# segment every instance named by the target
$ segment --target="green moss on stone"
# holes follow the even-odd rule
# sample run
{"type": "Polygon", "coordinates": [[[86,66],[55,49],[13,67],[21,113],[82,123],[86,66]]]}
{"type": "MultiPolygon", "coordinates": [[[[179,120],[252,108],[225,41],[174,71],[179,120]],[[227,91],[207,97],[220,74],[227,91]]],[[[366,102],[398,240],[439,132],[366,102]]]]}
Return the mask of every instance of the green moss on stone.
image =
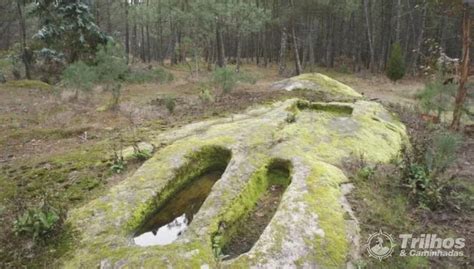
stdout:
{"type": "Polygon", "coordinates": [[[279,159],[268,160],[267,164],[255,171],[240,194],[232,202],[228,208],[224,209],[223,214],[217,217],[219,223],[225,223],[226,225],[225,231],[219,231],[219,227],[212,232],[213,236],[213,247],[222,249],[231,239],[233,235],[237,232],[238,228],[254,208],[257,202],[270,186],[275,184],[287,187],[290,183],[290,179],[283,170],[291,170],[291,163],[287,161],[279,159]]]}
{"type": "Polygon", "coordinates": [[[185,164],[177,169],[176,170],[174,179],[169,181],[167,185],[152,199],[148,202],[141,205],[134,213],[132,218],[127,225],[128,229],[131,231],[138,228],[143,221],[162,207],[165,203],[171,199],[173,195],[181,190],[194,179],[210,171],[217,170],[224,170],[231,158],[231,152],[227,149],[221,147],[211,146],[204,146],[199,151],[193,152],[186,156],[186,160],[185,164]]]}
{"type": "MultiPolygon", "coordinates": [[[[234,227],[254,207],[255,203],[270,184],[269,178],[282,179],[279,183],[288,184],[278,174],[269,177],[268,172],[272,159],[279,158],[293,162],[292,181],[285,194],[276,215],[288,219],[295,217],[302,223],[287,223],[274,218],[259,241],[251,251],[233,260],[219,265],[232,267],[269,266],[291,246],[287,244],[293,227],[309,231],[308,236],[298,242],[301,252],[288,256],[286,262],[325,268],[343,267],[347,259],[350,247],[346,234],[345,215],[339,201],[341,195],[340,184],[347,181],[343,173],[337,168],[345,158],[362,155],[370,162],[388,162],[398,153],[406,137],[404,127],[379,104],[368,102],[317,104],[314,109],[298,109],[296,100],[288,100],[269,107],[263,107],[235,117],[201,122],[163,133],[153,143],[164,143],[168,145],[157,152],[136,171],[134,175],[112,188],[103,196],[71,212],[67,222],[81,234],[73,257],[65,258],[66,267],[75,268],[79,265],[97,266],[101,260],[108,259],[114,264],[124,259],[130,265],[154,264],[165,267],[170,266],[180,268],[189,264],[196,267],[207,264],[212,268],[216,266],[211,239],[218,234],[219,224],[223,221],[234,227]],[[141,248],[130,244],[132,233],[149,214],[158,208],[189,180],[213,167],[226,165],[230,157],[226,149],[232,149],[233,158],[220,181],[216,184],[190,226],[183,236],[183,240],[164,247],[141,248]],[[298,120],[290,124],[284,120],[289,112],[298,113],[298,120]],[[311,218],[313,226],[304,227],[303,215],[311,218]]],[[[233,233],[232,229],[224,234],[216,246],[222,246],[233,233]]]]}
{"type": "Polygon", "coordinates": [[[357,98],[361,98],[362,96],[350,87],[344,84],[325,75],[318,73],[306,73],[290,79],[295,80],[309,81],[318,85],[325,91],[331,92],[336,95],[347,96],[357,98]]]}
{"type": "Polygon", "coordinates": [[[53,88],[52,86],[44,82],[36,80],[13,80],[5,83],[6,88],[7,87],[14,88],[31,89],[48,90],[52,90],[53,88]]]}

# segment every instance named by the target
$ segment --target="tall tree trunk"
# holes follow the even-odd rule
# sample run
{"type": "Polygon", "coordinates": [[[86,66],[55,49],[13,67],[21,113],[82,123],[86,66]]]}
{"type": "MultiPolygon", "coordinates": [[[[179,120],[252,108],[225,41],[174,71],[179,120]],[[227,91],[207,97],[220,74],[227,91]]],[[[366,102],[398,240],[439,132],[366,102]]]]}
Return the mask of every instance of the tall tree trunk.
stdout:
{"type": "Polygon", "coordinates": [[[471,23],[470,16],[470,9],[469,4],[465,4],[463,14],[463,52],[461,67],[461,75],[459,84],[459,88],[455,100],[455,105],[453,113],[453,119],[451,125],[451,129],[458,130],[460,126],[460,122],[463,110],[463,108],[467,94],[467,90],[466,83],[468,79],[469,74],[470,60],[470,43],[471,45],[470,34],[471,23]]]}
{"type": "Polygon", "coordinates": [[[138,49],[137,48],[138,44],[137,39],[137,26],[134,22],[132,30],[132,37],[131,44],[132,54],[131,52],[132,58],[132,62],[134,62],[135,57],[137,54],[138,49]]]}
{"type": "Polygon", "coordinates": [[[370,56],[370,60],[369,67],[372,73],[373,71],[374,73],[375,61],[375,54],[373,40],[373,35],[371,23],[371,13],[369,9],[369,1],[371,0],[363,0],[365,17],[366,19],[366,24],[368,40],[370,56]]]}
{"type": "Polygon", "coordinates": [[[264,30],[262,35],[263,51],[263,56],[264,66],[265,68],[268,67],[268,61],[269,63],[268,56],[268,52],[270,48],[268,47],[267,40],[267,28],[265,25],[264,30]]]}
{"type": "Polygon", "coordinates": [[[298,47],[298,44],[295,29],[293,24],[292,26],[292,36],[294,52],[295,61],[295,65],[296,75],[300,75],[301,74],[303,70],[301,64],[298,47]]]}
{"type": "Polygon", "coordinates": [[[395,42],[400,43],[400,39],[401,25],[401,8],[402,10],[401,4],[401,0],[397,0],[397,4],[396,8],[397,13],[396,22],[396,31],[395,42]]]}
{"type": "Polygon", "coordinates": [[[112,4],[111,0],[107,0],[106,7],[106,13],[107,19],[106,17],[107,27],[107,32],[108,34],[112,34],[112,29],[111,14],[110,9],[112,4]]]}
{"type": "Polygon", "coordinates": [[[221,24],[220,20],[218,20],[216,26],[216,36],[217,56],[217,66],[221,68],[225,67],[226,65],[225,57],[224,46],[223,38],[221,28],[221,24]]]}
{"type": "Polygon", "coordinates": [[[177,38],[177,33],[173,28],[175,27],[171,27],[172,30],[171,31],[172,35],[170,41],[169,51],[171,55],[171,65],[176,65],[178,62],[178,56],[176,52],[177,38]]]}
{"type": "Polygon", "coordinates": [[[145,27],[146,31],[146,45],[147,43],[146,50],[146,54],[147,62],[150,62],[152,57],[151,56],[151,46],[150,33],[148,23],[147,23],[145,27]]]}
{"type": "Polygon", "coordinates": [[[308,39],[309,60],[310,71],[312,72],[315,64],[315,60],[314,43],[313,37],[314,33],[314,23],[311,19],[310,25],[310,29],[308,39]]]}
{"type": "Polygon", "coordinates": [[[207,69],[208,71],[212,71],[212,65],[214,62],[214,57],[215,53],[214,52],[214,48],[212,40],[208,40],[208,60],[207,69]]]}
{"type": "MultiPolygon", "coordinates": [[[[147,20],[145,25],[146,37],[146,56],[147,62],[151,62],[151,43],[150,36],[149,25],[149,21],[147,20]]],[[[147,10],[149,7],[149,0],[147,0],[146,3],[147,10]]]]}
{"type": "Polygon", "coordinates": [[[424,37],[425,29],[425,25],[427,10],[426,1],[423,1],[423,8],[422,12],[420,28],[420,32],[418,35],[416,43],[415,53],[413,57],[412,69],[412,73],[415,74],[418,69],[418,61],[421,53],[421,49],[424,37]]]}
{"type": "Polygon", "coordinates": [[[284,74],[286,67],[286,55],[287,47],[286,49],[287,43],[287,32],[286,27],[283,27],[282,29],[280,46],[279,63],[279,74],[282,75],[284,74]]]}
{"type": "Polygon", "coordinates": [[[241,33],[242,32],[238,31],[237,36],[237,44],[236,61],[236,71],[237,73],[240,72],[241,60],[242,43],[241,38],[241,33]]]}
{"type": "Polygon", "coordinates": [[[126,59],[127,65],[129,62],[130,46],[129,27],[128,4],[128,0],[124,0],[125,19],[125,45],[126,59]]]}
{"type": "Polygon", "coordinates": [[[333,53],[334,47],[333,49],[334,31],[334,17],[333,15],[329,13],[328,15],[327,26],[326,44],[325,57],[325,61],[326,67],[333,68],[332,63],[331,56],[333,53]]]}
{"type": "Polygon", "coordinates": [[[145,39],[144,27],[142,24],[140,27],[141,32],[140,53],[142,62],[146,62],[146,56],[145,39]]]}
{"type": "Polygon", "coordinates": [[[21,35],[22,41],[22,58],[25,68],[25,75],[27,79],[31,79],[30,68],[29,64],[30,56],[29,50],[28,50],[26,42],[26,23],[24,15],[23,16],[22,6],[25,2],[21,3],[20,4],[21,0],[17,0],[17,6],[19,18],[21,35]]]}

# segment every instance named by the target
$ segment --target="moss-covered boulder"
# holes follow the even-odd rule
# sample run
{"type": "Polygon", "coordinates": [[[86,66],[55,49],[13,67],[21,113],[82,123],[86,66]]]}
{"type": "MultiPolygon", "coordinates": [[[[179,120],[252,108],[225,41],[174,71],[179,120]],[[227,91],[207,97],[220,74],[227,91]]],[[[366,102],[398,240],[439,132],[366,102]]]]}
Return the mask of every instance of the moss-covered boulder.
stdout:
{"type": "MultiPolygon", "coordinates": [[[[160,134],[151,143],[168,145],[159,150],[130,177],[111,189],[103,196],[70,212],[67,222],[76,230],[79,237],[76,250],[64,259],[64,267],[69,268],[245,268],[253,267],[280,268],[299,266],[307,268],[342,268],[353,259],[352,251],[355,246],[350,238],[355,238],[354,221],[344,205],[341,184],[349,181],[340,168],[346,158],[363,156],[369,162],[388,162],[398,153],[406,138],[404,126],[379,104],[360,100],[349,103],[314,103],[292,99],[256,109],[230,117],[200,122],[160,134]],[[166,200],[172,198],[175,190],[210,167],[223,164],[223,159],[227,165],[221,179],[217,181],[187,229],[174,243],[164,246],[143,247],[135,245],[133,239],[134,233],[150,214],[154,212],[166,200]],[[276,160],[282,160],[290,164],[291,181],[285,191],[275,214],[251,249],[238,257],[223,261],[218,258],[220,244],[229,238],[219,238],[223,223],[235,223],[250,210],[262,190],[267,184],[266,173],[261,173],[276,160]]],[[[336,83],[338,90],[357,97],[355,93],[336,83]]]]}
{"type": "Polygon", "coordinates": [[[313,91],[321,95],[326,100],[348,100],[359,99],[363,96],[357,92],[350,87],[344,84],[325,75],[318,73],[307,73],[298,76],[287,79],[277,82],[272,85],[272,89],[277,90],[284,90],[288,91],[299,90],[306,90],[313,91]]]}
{"type": "Polygon", "coordinates": [[[12,80],[5,83],[5,86],[9,88],[20,89],[36,89],[40,90],[49,91],[53,89],[53,86],[50,85],[44,82],[37,80],[12,80]]]}

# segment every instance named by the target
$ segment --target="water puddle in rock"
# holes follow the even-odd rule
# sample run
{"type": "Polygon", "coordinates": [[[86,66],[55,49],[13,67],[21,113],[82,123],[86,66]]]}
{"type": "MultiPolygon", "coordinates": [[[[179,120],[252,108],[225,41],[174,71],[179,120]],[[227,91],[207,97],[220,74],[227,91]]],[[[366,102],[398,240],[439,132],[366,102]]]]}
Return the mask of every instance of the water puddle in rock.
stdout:
{"type": "Polygon", "coordinates": [[[176,194],[159,210],[149,219],[145,223],[136,233],[134,239],[135,244],[141,246],[166,245],[175,241],[187,228],[210,192],[215,182],[219,180],[224,171],[225,170],[209,172],[195,179],[189,184],[176,194]]]}

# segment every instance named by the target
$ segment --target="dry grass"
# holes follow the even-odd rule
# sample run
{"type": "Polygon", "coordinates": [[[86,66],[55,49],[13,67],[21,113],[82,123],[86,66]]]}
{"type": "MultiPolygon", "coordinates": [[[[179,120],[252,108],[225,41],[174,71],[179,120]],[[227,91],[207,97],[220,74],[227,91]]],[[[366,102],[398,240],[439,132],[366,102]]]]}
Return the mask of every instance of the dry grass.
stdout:
{"type": "MultiPolygon", "coordinates": [[[[200,82],[209,81],[209,74],[203,72],[196,76],[191,76],[186,67],[178,66],[167,69],[173,73],[175,80],[167,84],[149,83],[124,85],[119,111],[97,111],[109,103],[111,97],[109,92],[105,92],[100,86],[95,88],[92,92],[81,94],[79,100],[71,101],[72,92],[67,90],[47,91],[23,84],[14,83],[18,87],[11,87],[11,83],[0,86],[0,110],[1,114],[0,143],[0,162],[8,162],[44,152],[48,154],[82,142],[81,135],[73,132],[69,135],[57,135],[62,129],[82,129],[87,130],[89,136],[104,138],[109,130],[126,129],[133,125],[147,125],[151,122],[164,121],[174,125],[200,119],[195,117],[189,119],[189,111],[202,110],[202,105],[198,97],[200,82]],[[163,105],[156,104],[168,95],[177,98],[177,110],[172,116],[163,105]]],[[[413,97],[417,90],[422,89],[422,82],[412,79],[404,80],[396,84],[381,76],[372,76],[336,73],[332,71],[322,69],[318,72],[325,73],[351,86],[358,91],[363,93],[370,98],[376,98],[383,101],[399,103],[414,103],[413,97]]],[[[278,75],[276,67],[263,68],[252,65],[246,65],[241,70],[258,77],[257,83],[253,85],[249,84],[238,85],[227,102],[243,102],[237,106],[241,108],[252,105],[253,95],[271,95],[269,86],[275,81],[281,79],[278,75]]],[[[213,110],[209,113],[201,113],[205,118],[217,113],[213,110]]],[[[218,109],[220,113],[225,113],[225,106],[218,109]]],[[[231,108],[229,112],[235,110],[231,108]]]]}

